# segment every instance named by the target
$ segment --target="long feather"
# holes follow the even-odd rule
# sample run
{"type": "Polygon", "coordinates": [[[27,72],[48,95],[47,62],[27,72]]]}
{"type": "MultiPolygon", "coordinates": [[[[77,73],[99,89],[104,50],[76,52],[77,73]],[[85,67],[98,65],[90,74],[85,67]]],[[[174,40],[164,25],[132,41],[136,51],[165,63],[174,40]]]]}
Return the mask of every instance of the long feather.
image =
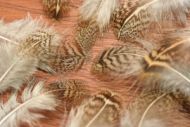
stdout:
{"type": "Polygon", "coordinates": [[[120,28],[119,27],[118,35],[119,39],[121,37],[127,36],[133,38],[140,37],[144,29],[147,29],[150,24],[156,22],[159,26],[165,21],[169,22],[167,21],[175,22],[177,21],[182,24],[186,24],[187,16],[190,6],[190,1],[188,0],[142,0],[144,1],[139,1],[135,4],[131,10],[126,17],[122,22],[122,24],[120,28]]]}
{"type": "Polygon", "coordinates": [[[121,126],[123,127],[127,126],[132,127],[136,126],[139,127],[167,127],[172,126],[176,127],[183,126],[188,126],[189,122],[188,118],[186,118],[187,116],[185,113],[181,112],[182,107],[181,106],[176,99],[175,95],[168,93],[164,93],[160,91],[156,91],[152,90],[153,91],[145,91],[136,99],[132,102],[127,110],[126,115],[123,119],[121,123],[121,126]]]}
{"type": "Polygon", "coordinates": [[[112,14],[114,10],[117,6],[118,2],[117,0],[85,0],[83,3],[83,4],[80,9],[80,13],[82,18],[82,20],[87,21],[95,21],[98,25],[100,29],[101,30],[102,30],[109,24],[111,17],[112,14]]]}
{"type": "Polygon", "coordinates": [[[162,41],[166,44],[160,48],[160,49],[152,51],[148,56],[145,56],[144,61],[144,71],[142,75],[142,80],[146,82],[148,86],[148,84],[152,84],[152,82],[156,82],[165,89],[170,91],[174,91],[174,92],[179,89],[184,94],[189,96],[190,84],[189,63],[190,57],[188,53],[189,51],[190,44],[189,31],[183,32],[185,31],[181,31],[181,33],[176,33],[165,39],[162,41]]]}
{"type": "Polygon", "coordinates": [[[15,47],[9,44],[0,44],[0,92],[2,92],[10,88],[14,88],[14,89],[18,90],[23,83],[36,71],[37,61],[35,58],[30,58],[24,57],[24,58],[18,55],[18,52],[15,47]]]}
{"type": "Polygon", "coordinates": [[[79,108],[72,111],[71,111],[69,119],[69,122],[67,123],[67,127],[114,127],[118,126],[118,123],[120,120],[121,111],[120,113],[121,107],[121,102],[117,99],[119,99],[117,95],[114,95],[114,94],[107,91],[100,93],[91,98],[91,99],[79,107],[79,108]]]}
{"type": "Polygon", "coordinates": [[[21,101],[18,101],[17,96],[16,94],[12,95],[10,99],[5,103],[1,103],[0,114],[0,126],[3,127],[18,127],[22,122],[26,123],[30,126],[37,126],[40,118],[42,118],[46,117],[41,114],[36,112],[31,111],[34,110],[46,110],[53,111],[57,105],[57,101],[56,101],[55,97],[52,92],[49,92],[45,91],[43,82],[39,82],[35,87],[29,87],[25,89],[21,97],[21,101]]]}

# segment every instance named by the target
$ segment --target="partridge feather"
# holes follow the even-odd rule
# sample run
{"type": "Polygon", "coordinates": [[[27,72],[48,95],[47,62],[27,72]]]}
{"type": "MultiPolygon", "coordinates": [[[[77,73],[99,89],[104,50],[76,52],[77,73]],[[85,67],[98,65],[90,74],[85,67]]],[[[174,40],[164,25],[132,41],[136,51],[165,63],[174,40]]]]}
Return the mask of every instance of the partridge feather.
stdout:
{"type": "Polygon", "coordinates": [[[98,38],[100,35],[98,27],[95,23],[91,23],[81,22],[83,23],[79,23],[77,29],[76,34],[74,35],[76,35],[74,39],[77,44],[81,47],[82,51],[86,54],[88,54],[92,48],[95,42],[98,38]]]}
{"type": "Polygon", "coordinates": [[[120,109],[121,111],[121,104],[120,100],[117,95],[114,95],[114,94],[107,91],[103,91],[105,92],[100,92],[100,93],[96,95],[91,98],[77,109],[71,111],[69,119],[69,122],[67,123],[67,127],[117,127],[119,123],[121,114],[120,109]]]}
{"type": "Polygon", "coordinates": [[[36,112],[32,112],[35,110],[41,111],[44,110],[53,111],[57,105],[57,102],[55,97],[52,92],[48,92],[45,90],[43,82],[39,82],[35,87],[27,87],[24,91],[21,96],[21,101],[18,101],[17,96],[17,94],[13,94],[8,100],[6,103],[1,102],[0,115],[0,126],[3,127],[19,127],[21,123],[26,123],[31,127],[35,126],[39,126],[39,121],[40,119],[46,117],[40,113],[36,112]]]}
{"type": "Polygon", "coordinates": [[[80,9],[80,14],[83,21],[95,21],[98,25],[100,30],[102,30],[109,24],[111,17],[112,14],[114,10],[117,6],[118,2],[117,0],[85,0],[83,3],[83,4],[80,9]]]}
{"type": "MultiPolygon", "coordinates": [[[[147,29],[152,23],[157,23],[159,27],[163,22],[169,22],[175,23],[177,22],[181,24],[186,24],[187,18],[187,14],[189,11],[190,5],[190,1],[188,0],[141,0],[143,1],[139,1],[134,4],[130,12],[125,12],[129,15],[125,15],[125,19],[122,19],[121,24],[123,24],[119,27],[118,34],[118,38],[123,37],[138,38],[142,36],[143,30],[147,29]]],[[[120,15],[120,11],[118,11],[117,17],[114,18],[120,17],[118,15],[120,15]]]]}
{"type": "Polygon", "coordinates": [[[92,67],[92,71],[94,74],[112,76],[121,76],[126,78],[127,77],[133,76],[139,74],[142,70],[142,63],[144,55],[148,54],[148,52],[144,49],[142,47],[131,45],[125,45],[123,46],[114,47],[104,50],[96,59],[92,67]]]}

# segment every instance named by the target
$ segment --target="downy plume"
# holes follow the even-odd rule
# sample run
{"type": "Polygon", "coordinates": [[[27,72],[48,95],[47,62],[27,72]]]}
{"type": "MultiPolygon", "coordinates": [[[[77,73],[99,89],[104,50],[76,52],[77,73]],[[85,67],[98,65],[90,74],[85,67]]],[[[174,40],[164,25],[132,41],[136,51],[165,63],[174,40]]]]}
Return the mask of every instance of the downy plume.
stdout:
{"type": "Polygon", "coordinates": [[[0,115],[0,126],[3,127],[19,127],[21,123],[26,123],[31,127],[35,126],[39,126],[39,121],[41,118],[45,118],[45,116],[40,113],[36,112],[32,112],[35,110],[41,111],[42,110],[54,111],[56,106],[57,106],[57,101],[55,98],[55,97],[51,91],[46,91],[44,87],[44,83],[43,82],[39,82],[33,87],[28,86],[23,92],[21,96],[21,101],[18,101],[17,96],[17,94],[13,94],[8,100],[6,103],[1,102],[0,115]]]}
{"type": "Polygon", "coordinates": [[[112,14],[114,10],[117,6],[118,2],[117,0],[85,0],[83,3],[83,4],[80,9],[80,12],[82,20],[87,21],[93,21],[91,22],[95,21],[99,27],[99,28],[101,31],[106,27],[107,27],[110,21],[111,17],[112,14]]]}
{"type": "Polygon", "coordinates": [[[23,57],[18,55],[18,51],[15,47],[14,45],[3,43],[4,44],[0,44],[0,93],[10,88],[12,88],[18,90],[29,77],[36,71],[37,61],[35,58],[23,57]]]}
{"type": "MultiPolygon", "coordinates": [[[[117,26],[120,26],[118,32],[118,38],[123,37],[138,38],[142,36],[143,30],[147,29],[150,25],[151,24],[156,22],[159,27],[163,24],[162,23],[167,21],[168,22],[170,21],[175,23],[178,22],[181,24],[186,24],[187,18],[187,14],[189,10],[190,6],[190,1],[188,0],[143,0],[139,0],[132,5],[131,10],[126,9],[131,12],[125,12],[129,15],[125,15],[125,18],[120,21],[121,26],[119,25],[117,26]]],[[[115,19],[120,18],[120,16],[122,16],[123,13],[120,15],[120,11],[117,11],[118,14],[114,15],[116,16],[115,19]]],[[[125,5],[124,8],[126,7],[125,5]]]]}
{"type": "Polygon", "coordinates": [[[121,102],[119,97],[111,92],[107,91],[104,91],[92,97],[87,101],[76,109],[73,109],[70,113],[69,119],[68,120],[67,127],[118,127],[120,119],[121,113],[121,102]]]}
{"type": "Polygon", "coordinates": [[[134,102],[131,103],[127,109],[126,114],[122,121],[121,122],[121,127],[168,127],[173,126],[171,127],[188,126],[189,122],[188,118],[186,118],[187,116],[185,113],[181,112],[182,107],[181,106],[178,102],[173,94],[161,92],[162,91],[157,91],[151,90],[153,91],[146,91],[142,92],[140,96],[135,99],[134,102]]]}
{"type": "Polygon", "coordinates": [[[0,37],[2,40],[7,41],[16,45],[19,51],[19,55],[23,56],[27,56],[32,58],[36,58],[39,62],[38,67],[42,70],[49,72],[55,72],[55,69],[50,67],[49,62],[49,58],[53,58],[57,55],[57,51],[59,46],[61,42],[61,39],[59,35],[50,27],[48,27],[39,20],[33,20],[32,18],[28,17],[28,18],[20,20],[10,23],[4,25],[0,31],[1,34],[0,37]]]}
{"type": "Polygon", "coordinates": [[[175,33],[169,36],[169,34],[161,43],[165,44],[162,47],[157,50],[153,50],[150,54],[144,57],[144,71],[141,76],[142,76],[140,82],[142,82],[150,87],[151,86],[153,82],[157,82],[157,84],[166,90],[171,92],[174,91],[179,90],[184,94],[189,96],[190,85],[190,81],[189,66],[190,55],[188,54],[190,49],[190,37],[189,39],[190,32],[188,31],[180,31],[179,33],[175,33]]]}

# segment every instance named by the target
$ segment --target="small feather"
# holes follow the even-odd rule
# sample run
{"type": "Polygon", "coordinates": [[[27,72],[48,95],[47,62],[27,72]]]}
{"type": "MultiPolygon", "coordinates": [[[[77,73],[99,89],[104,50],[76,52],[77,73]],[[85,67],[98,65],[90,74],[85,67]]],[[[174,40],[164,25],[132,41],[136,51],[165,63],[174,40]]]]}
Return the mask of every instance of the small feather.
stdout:
{"type": "Polygon", "coordinates": [[[69,0],[43,0],[44,9],[50,17],[52,17],[56,19],[57,19],[61,16],[62,12],[66,13],[69,9],[69,0]]]}
{"type": "Polygon", "coordinates": [[[14,93],[6,103],[1,102],[0,115],[0,126],[3,127],[19,127],[21,123],[26,123],[30,126],[32,127],[35,126],[39,126],[39,119],[46,117],[44,116],[40,113],[34,112],[31,110],[46,110],[53,111],[57,105],[57,102],[52,92],[49,92],[45,91],[43,82],[39,82],[35,87],[27,87],[24,91],[21,96],[21,101],[18,101],[16,93],[15,95],[14,93]]]}
{"type": "Polygon", "coordinates": [[[144,55],[148,54],[148,52],[146,50],[139,46],[131,45],[125,45],[123,46],[113,47],[105,50],[97,57],[92,66],[92,73],[99,75],[102,77],[103,75],[108,76],[119,77],[117,76],[126,78],[131,76],[138,75],[142,70],[142,63],[144,55]]]}
{"type": "Polygon", "coordinates": [[[82,18],[82,20],[87,21],[95,21],[98,25],[100,30],[102,30],[109,24],[111,17],[112,14],[114,10],[117,6],[118,2],[117,0],[85,0],[83,3],[83,4],[80,9],[80,13],[82,18]]]}

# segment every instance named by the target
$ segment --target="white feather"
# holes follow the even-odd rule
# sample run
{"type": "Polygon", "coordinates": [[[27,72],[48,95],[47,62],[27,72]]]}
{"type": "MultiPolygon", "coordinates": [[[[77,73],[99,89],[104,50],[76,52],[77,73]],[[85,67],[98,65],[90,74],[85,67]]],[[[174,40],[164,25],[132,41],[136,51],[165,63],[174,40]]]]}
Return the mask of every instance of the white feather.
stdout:
{"type": "Polygon", "coordinates": [[[19,43],[23,41],[25,39],[30,35],[35,32],[41,30],[39,31],[44,31],[52,35],[56,35],[54,36],[53,36],[51,45],[52,45],[56,46],[60,44],[61,40],[61,38],[51,27],[47,27],[47,24],[44,23],[41,18],[39,19],[31,19],[33,18],[29,16],[23,19],[18,20],[8,23],[3,23],[2,19],[1,21],[0,28],[0,39],[1,39],[5,41],[7,40],[17,43],[15,42],[19,43]]]}
{"type": "MultiPolygon", "coordinates": [[[[134,21],[131,21],[133,17],[134,18],[137,20],[138,20],[138,24],[135,25],[147,23],[147,21],[150,23],[156,22],[159,24],[165,21],[171,20],[172,22],[176,22],[176,18],[181,24],[185,24],[187,20],[187,13],[189,12],[190,6],[190,1],[188,0],[144,0],[139,2],[139,6],[136,9],[136,10],[131,13],[125,20],[118,34],[118,37],[121,37],[120,36],[128,33],[133,31],[129,31],[132,27],[136,27],[129,25],[134,21]]],[[[144,29],[138,28],[141,30],[143,30],[144,29]]],[[[140,28],[142,25],[139,25],[140,28]]]]}
{"type": "Polygon", "coordinates": [[[39,82],[35,87],[29,87],[25,89],[21,97],[21,102],[17,100],[17,95],[15,94],[5,103],[1,103],[0,114],[0,126],[3,127],[19,127],[19,124],[23,122],[27,123],[30,126],[37,126],[38,123],[40,118],[42,118],[46,117],[39,113],[33,112],[30,110],[47,110],[51,111],[56,109],[55,108],[57,105],[56,100],[54,96],[51,92],[45,92],[45,90],[43,87],[43,82],[39,82]]]}
{"type": "Polygon", "coordinates": [[[0,44],[0,92],[2,92],[9,88],[13,88],[17,90],[18,90],[25,80],[29,78],[36,70],[37,62],[37,60],[33,58],[22,58],[20,55],[19,57],[16,49],[15,46],[13,46],[9,44],[0,44]]]}
{"type": "Polygon", "coordinates": [[[97,21],[96,22],[98,25],[101,31],[103,29],[109,24],[111,16],[113,12],[117,6],[118,2],[117,0],[85,0],[83,4],[80,9],[80,13],[82,17],[83,20],[97,21]]]}

